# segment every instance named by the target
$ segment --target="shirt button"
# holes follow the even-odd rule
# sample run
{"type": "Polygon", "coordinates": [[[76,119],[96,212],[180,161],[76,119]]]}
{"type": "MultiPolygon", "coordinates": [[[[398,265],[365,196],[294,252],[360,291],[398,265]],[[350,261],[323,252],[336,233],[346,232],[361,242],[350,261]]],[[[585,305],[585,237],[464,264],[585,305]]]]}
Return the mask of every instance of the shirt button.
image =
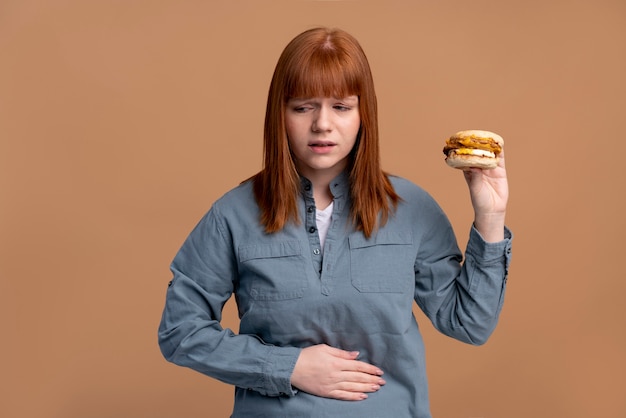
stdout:
{"type": "Polygon", "coordinates": [[[310,227],[309,230],[310,233],[312,233],[316,232],[316,228],[314,227],[310,227]]]}
{"type": "Polygon", "coordinates": [[[321,253],[320,249],[314,249],[313,253],[316,255],[319,255],[321,253]]]}
{"type": "Polygon", "coordinates": [[[314,212],[314,208],[315,207],[311,206],[307,208],[307,212],[310,213],[314,212]]]}
{"type": "Polygon", "coordinates": [[[311,190],[311,186],[310,185],[306,185],[305,188],[306,191],[310,191],[311,190]]]}

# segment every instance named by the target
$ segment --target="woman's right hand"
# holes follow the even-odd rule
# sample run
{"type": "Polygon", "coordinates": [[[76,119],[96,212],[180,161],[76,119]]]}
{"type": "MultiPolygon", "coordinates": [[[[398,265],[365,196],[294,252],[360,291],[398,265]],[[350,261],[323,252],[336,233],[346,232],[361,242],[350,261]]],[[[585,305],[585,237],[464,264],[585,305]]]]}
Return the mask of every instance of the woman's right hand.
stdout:
{"type": "Polygon", "coordinates": [[[382,378],[383,371],[374,365],[357,360],[359,353],[354,351],[347,351],[321,344],[302,349],[291,377],[291,384],[300,390],[318,396],[343,400],[362,400],[367,398],[367,393],[378,391],[385,382],[382,378]]]}

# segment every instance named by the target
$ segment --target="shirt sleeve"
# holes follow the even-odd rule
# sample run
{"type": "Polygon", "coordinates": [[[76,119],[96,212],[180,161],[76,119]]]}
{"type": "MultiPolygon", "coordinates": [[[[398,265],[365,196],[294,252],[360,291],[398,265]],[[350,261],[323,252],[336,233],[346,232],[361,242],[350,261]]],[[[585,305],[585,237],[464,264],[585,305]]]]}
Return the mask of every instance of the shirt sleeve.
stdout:
{"type": "Polygon", "coordinates": [[[480,345],[486,342],[496,327],[503,304],[507,278],[511,257],[512,232],[505,226],[505,238],[502,242],[492,243],[486,242],[475,228],[471,228],[464,261],[451,227],[445,215],[441,214],[439,219],[431,223],[431,228],[424,237],[415,265],[416,278],[415,299],[417,303],[438,330],[444,334],[469,344],[480,345]]]}
{"type": "Polygon", "coordinates": [[[181,366],[187,367],[232,385],[253,390],[267,396],[296,395],[289,380],[301,349],[293,347],[279,347],[267,344],[255,335],[238,335],[229,329],[224,329],[220,324],[223,306],[233,293],[237,280],[237,265],[229,234],[222,224],[215,206],[196,226],[184,243],[171,264],[173,278],[167,290],[165,306],[158,331],[158,340],[162,353],[167,360],[181,366]]]}

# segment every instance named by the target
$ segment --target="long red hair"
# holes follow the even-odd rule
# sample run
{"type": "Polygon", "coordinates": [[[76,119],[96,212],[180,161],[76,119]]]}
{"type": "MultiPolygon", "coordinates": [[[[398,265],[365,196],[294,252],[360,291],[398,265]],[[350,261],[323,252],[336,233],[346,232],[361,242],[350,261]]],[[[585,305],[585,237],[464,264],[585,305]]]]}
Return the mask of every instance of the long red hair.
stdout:
{"type": "Polygon", "coordinates": [[[355,227],[369,237],[378,225],[384,225],[397,204],[399,199],[380,163],[377,103],[371,71],[364,52],[354,37],[340,29],[316,28],[305,31],[297,36],[286,46],[277,63],[269,89],[264,128],[264,168],[253,177],[255,197],[261,211],[261,222],[269,234],[282,229],[289,220],[299,223],[297,199],[301,188],[300,178],[289,148],[284,119],[286,102],[292,97],[345,97],[356,94],[359,98],[359,111],[361,125],[356,144],[351,154],[348,168],[350,180],[351,214],[355,227]]]}

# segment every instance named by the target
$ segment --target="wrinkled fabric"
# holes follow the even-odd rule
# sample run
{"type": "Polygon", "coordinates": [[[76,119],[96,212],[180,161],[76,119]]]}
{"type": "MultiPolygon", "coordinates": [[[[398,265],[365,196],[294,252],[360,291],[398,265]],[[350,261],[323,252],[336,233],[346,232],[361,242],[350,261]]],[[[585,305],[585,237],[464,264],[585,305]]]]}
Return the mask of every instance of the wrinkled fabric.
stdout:
{"type": "Polygon", "coordinates": [[[415,302],[441,333],[469,344],[483,344],[495,329],[502,306],[511,254],[511,232],[505,228],[505,240],[498,243],[486,243],[472,226],[464,258],[448,219],[434,200],[421,188],[402,178],[391,177],[392,184],[402,200],[393,216],[369,238],[355,230],[349,217],[350,199],[347,175],[343,174],[331,183],[334,205],[323,253],[317,231],[312,186],[307,179],[302,178],[302,195],[299,200],[300,224],[290,223],[280,232],[267,235],[259,223],[260,213],[253,196],[252,183],[246,182],[227,193],[217,201],[189,235],[171,264],[173,278],[167,290],[166,302],[159,330],[159,344],[166,359],[235,386],[235,399],[232,417],[257,417],[430,418],[424,344],[412,308],[415,302]],[[302,348],[323,343],[341,349],[360,352],[359,359],[383,369],[386,385],[363,401],[351,402],[318,397],[292,388],[290,378],[302,348]],[[235,295],[240,321],[238,333],[221,327],[222,308],[231,295],[235,295]]]}

